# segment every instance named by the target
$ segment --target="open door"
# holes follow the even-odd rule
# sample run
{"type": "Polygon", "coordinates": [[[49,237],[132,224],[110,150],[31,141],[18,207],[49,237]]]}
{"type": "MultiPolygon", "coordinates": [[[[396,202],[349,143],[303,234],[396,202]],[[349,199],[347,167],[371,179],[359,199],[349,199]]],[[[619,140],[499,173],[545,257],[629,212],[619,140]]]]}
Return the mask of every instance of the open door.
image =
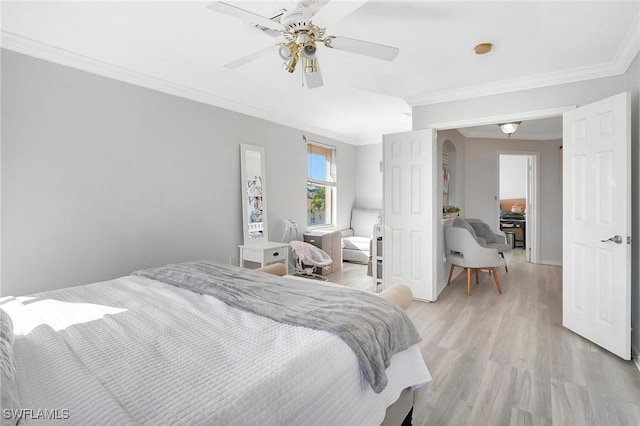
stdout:
{"type": "Polygon", "coordinates": [[[435,289],[438,259],[443,255],[436,255],[437,235],[437,223],[442,215],[436,212],[437,200],[437,175],[435,131],[431,129],[384,135],[383,148],[383,203],[384,207],[383,222],[384,226],[383,245],[383,287],[388,288],[394,284],[401,283],[409,285],[416,300],[436,301],[437,296],[435,289]]]}
{"type": "Polygon", "coordinates": [[[631,233],[630,130],[630,94],[625,92],[565,113],[563,121],[563,325],[573,331],[626,360],[631,357],[631,285],[630,266],[631,254],[630,237],[631,233]]]}
{"type": "Polygon", "coordinates": [[[537,239],[534,239],[534,232],[537,232],[537,217],[536,213],[537,209],[536,188],[536,157],[533,155],[528,155],[527,158],[526,206],[526,224],[527,222],[525,240],[527,243],[525,249],[526,258],[528,262],[538,262],[537,256],[533,256],[534,242],[535,241],[537,245],[537,239]]]}

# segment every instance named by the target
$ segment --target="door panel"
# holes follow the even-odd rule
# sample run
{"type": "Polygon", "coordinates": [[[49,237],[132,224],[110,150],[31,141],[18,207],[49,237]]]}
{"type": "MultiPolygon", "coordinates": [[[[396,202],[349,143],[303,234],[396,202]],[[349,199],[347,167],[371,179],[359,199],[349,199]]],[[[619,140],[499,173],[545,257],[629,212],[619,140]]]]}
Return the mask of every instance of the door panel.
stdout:
{"type": "Polygon", "coordinates": [[[564,114],[563,127],[563,264],[563,325],[624,359],[630,359],[631,328],[630,323],[630,247],[626,238],[631,235],[630,152],[630,97],[627,92],[582,107],[564,114]],[[617,242],[609,238],[620,235],[617,242]]]}
{"type": "Polygon", "coordinates": [[[437,203],[434,174],[437,169],[435,165],[435,140],[432,129],[388,135],[385,135],[383,146],[384,213],[383,260],[383,287],[387,288],[396,283],[406,284],[411,288],[414,298],[424,300],[435,301],[434,281],[436,272],[434,256],[436,247],[435,222],[440,216],[434,211],[437,203]]]}
{"type": "Polygon", "coordinates": [[[537,233],[537,217],[536,213],[537,209],[536,186],[536,157],[533,155],[527,155],[527,171],[526,194],[526,221],[527,225],[525,231],[525,237],[526,245],[525,250],[527,262],[537,262],[538,260],[537,255],[533,255],[534,250],[537,246],[537,238],[534,238],[534,233],[537,233]]]}

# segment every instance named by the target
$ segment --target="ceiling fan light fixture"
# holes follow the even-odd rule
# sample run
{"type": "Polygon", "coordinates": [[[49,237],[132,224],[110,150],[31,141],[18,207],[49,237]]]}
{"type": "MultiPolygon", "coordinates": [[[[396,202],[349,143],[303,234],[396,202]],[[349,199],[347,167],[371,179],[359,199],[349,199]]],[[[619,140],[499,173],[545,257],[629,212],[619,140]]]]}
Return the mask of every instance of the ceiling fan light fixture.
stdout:
{"type": "Polygon", "coordinates": [[[296,54],[299,48],[295,41],[292,41],[286,44],[282,44],[278,51],[278,53],[281,59],[286,61],[296,54]]]}
{"type": "Polygon", "coordinates": [[[504,123],[498,124],[502,132],[510,137],[518,128],[521,123],[521,121],[517,121],[519,122],[514,122],[504,123]]]}
{"type": "Polygon", "coordinates": [[[318,71],[317,62],[315,58],[305,58],[305,72],[308,73],[314,73],[318,71]]]}
{"type": "Polygon", "coordinates": [[[299,59],[297,54],[295,54],[288,59],[283,65],[283,69],[289,73],[293,73],[294,72],[299,59]]]}
{"type": "Polygon", "coordinates": [[[286,60],[290,59],[291,57],[291,52],[287,47],[283,46],[281,46],[278,51],[278,53],[281,59],[286,60]]]}
{"type": "MultiPolygon", "coordinates": [[[[267,17],[260,15],[223,1],[218,1],[207,7],[211,10],[250,22],[252,26],[274,37],[278,37],[278,41],[273,45],[224,65],[228,68],[235,68],[261,57],[277,48],[279,57],[284,61],[283,68],[289,73],[294,73],[297,65],[301,61],[303,80],[308,88],[317,88],[323,85],[322,77],[317,55],[317,46],[320,42],[326,47],[388,61],[392,61],[399,54],[399,49],[394,47],[346,37],[338,37],[326,34],[326,28],[318,26],[312,22],[312,17],[322,21],[321,16],[328,19],[334,14],[344,9],[347,14],[352,12],[365,2],[353,2],[356,7],[349,6],[345,9],[338,1],[331,2],[327,5],[323,5],[320,11],[316,0],[297,0],[297,5],[292,10],[282,9],[267,17]]],[[[324,1],[319,3],[328,3],[324,1]]]]}
{"type": "Polygon", "coordinates": [[[313,42],[313,35],[308,32],[304,31],[296,34],[295,39],[294,41],[299,45],[303,45],[310,42],[313,42]]]}
{"type": "Polygon", "coordinates": [[[310,42],[310,43],[305,44],[302,51],[302,55],[307,59],[311,59],[315,58],[317,50],[314,42],[310,42]]]}

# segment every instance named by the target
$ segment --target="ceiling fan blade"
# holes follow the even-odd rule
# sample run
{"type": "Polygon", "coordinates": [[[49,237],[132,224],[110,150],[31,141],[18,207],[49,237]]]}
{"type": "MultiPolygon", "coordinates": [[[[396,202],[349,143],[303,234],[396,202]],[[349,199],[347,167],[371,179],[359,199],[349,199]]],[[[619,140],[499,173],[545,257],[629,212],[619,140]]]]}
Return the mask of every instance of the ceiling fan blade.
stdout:
{"type": "Polygon", "coordinates": [[[352,1],[339,1],[330,1],[326,4],[312,17],[312,21],[317,25],[319,25],[323,28],[327,28],[343,19],[368,2],[368,0],[352,1]]]}
{"type": "Polygon", "coordinates": [[[223,2],[217,2],[207,6],[207,8],[214,11],[228,15],[272,29],[280,31],[284,29],[284,26],[280,23],[259,15],[223,2]]]}
{"type": "MultiPolygon", "coordinates": [[[[263,31],[261,31],[265,34],[270,36],[274,38],[281,37],[282,35],[282,33],[280,31],[274,30],[270,28],[268,28],[263,31]]],[[[258,29],[258,27],[255,28],[258,29]]]]}
{"type": "Polygon", "coordinates": [[[312,73],[304,72],[305,82],[308,89],[311,89],[323,86],[323,81],[319,65],[317,58],[316,59],[316,63],[317,71],[312,73]]]}
{"type": "Polygon", "coordinates": [[[329,39],[330,41],[328,47],[346,51],[389,61],[391,61],[395,59],[399,52],[398,48],[344,37],[334,37],[329,39]]]}
{"type": "Polygon", "coordinates": [[[269,54],[270,53],[275,52],[275,44],[267,47],[240,58],[233,61],[224,65],[225,68],[235,69],[245,64],[260,58],[269,54]]]}

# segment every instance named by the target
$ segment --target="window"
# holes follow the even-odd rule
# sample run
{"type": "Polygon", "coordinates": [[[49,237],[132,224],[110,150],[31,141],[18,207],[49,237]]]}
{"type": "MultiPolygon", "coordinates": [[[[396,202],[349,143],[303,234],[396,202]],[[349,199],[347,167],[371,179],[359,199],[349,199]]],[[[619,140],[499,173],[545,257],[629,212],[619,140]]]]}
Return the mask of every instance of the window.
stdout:
{"type": "Polygon", "coordinates": [[[320,144],[313,142],[307,142],[307,149],[307,226],[325,226],[334,224],[336,189],[335,147],[320,144]]]}

